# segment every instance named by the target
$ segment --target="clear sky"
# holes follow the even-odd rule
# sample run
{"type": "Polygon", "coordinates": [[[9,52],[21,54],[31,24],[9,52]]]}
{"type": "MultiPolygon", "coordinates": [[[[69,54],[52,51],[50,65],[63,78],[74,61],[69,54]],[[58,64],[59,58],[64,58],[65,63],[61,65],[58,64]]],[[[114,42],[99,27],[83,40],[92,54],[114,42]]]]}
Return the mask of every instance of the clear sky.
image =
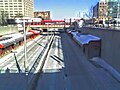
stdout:
{"type": "Polygon", "coordinates": [[[51,18],[54,19],[63,19],[65,18],[76,17],[80,11],[81,17],[83,12],[87,12],[91,6],[92,4],[93,6],[100,0],[34,0],[34,11],[47,11],[47,10],[51,11],[51,18]]]}

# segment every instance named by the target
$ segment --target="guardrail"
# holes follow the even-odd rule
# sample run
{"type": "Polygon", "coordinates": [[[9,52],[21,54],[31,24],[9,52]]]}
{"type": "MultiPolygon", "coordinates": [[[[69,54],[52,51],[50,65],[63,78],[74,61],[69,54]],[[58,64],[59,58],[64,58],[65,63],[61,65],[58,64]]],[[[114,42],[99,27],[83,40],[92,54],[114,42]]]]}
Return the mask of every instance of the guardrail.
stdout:
{"type": "Polygon", "coordinates": [[[37,27],[42,28],[60,28],[69,27],[71,25],[30,25],[30,27],[34,27],[39,28],[37,27]]]}

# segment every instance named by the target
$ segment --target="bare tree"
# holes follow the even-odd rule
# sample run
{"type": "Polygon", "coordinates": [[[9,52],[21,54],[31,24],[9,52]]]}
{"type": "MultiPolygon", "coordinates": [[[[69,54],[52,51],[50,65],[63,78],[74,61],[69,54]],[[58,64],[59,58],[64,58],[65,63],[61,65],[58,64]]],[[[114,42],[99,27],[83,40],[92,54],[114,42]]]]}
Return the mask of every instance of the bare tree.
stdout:
{"type": "Polygon", "coordinates": [[[93,11],[93,6],[92,4],[89,8],[89,9],[86,13],[85,11],[83,15],[85,19],[86,16],[88,19],[89,20],[85,20],[85,23],[88,24],[94,24],[93,11]]]}
{"type": "Polygon", "coordinates": [[[7,25],[8,14],[7,11],[2,10],[0,11],[1,17],[1,23],[0,21],[1,25],[7,25]]]}
{"type": "Polygon", "coordinates": [[[84,12],[84,16],[90,19],[94,18],[93,17],[93,6],[92,4],[87,12],[84,12]]]}

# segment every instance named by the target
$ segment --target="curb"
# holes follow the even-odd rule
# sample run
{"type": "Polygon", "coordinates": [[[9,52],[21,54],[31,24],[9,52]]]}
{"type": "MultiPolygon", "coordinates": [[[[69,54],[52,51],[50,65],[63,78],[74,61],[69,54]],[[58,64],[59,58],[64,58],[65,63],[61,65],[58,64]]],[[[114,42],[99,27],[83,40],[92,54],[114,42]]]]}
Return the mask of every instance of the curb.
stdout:
{"type": "Polygon", "coordinates": [[[97,65],[98,65],[108,72],[109,73],[119,82],[120,82],[120,73],[110,65],[103,60],[103,59],[97,57],[93,57],[95,58],[90,59],[90,61],[97,65]]]}

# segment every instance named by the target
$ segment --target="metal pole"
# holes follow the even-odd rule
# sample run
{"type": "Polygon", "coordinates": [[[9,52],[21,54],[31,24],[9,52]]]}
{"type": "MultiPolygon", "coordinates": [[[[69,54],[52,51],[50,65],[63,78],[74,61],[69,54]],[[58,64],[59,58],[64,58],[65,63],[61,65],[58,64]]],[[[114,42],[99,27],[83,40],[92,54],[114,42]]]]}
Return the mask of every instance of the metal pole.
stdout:
{"type": "Polygon", "coordinates": [[[81,14],[79,11],[79,17],[80,19],[81,14]]]}
{"type": "Polygon", "coordinates": [[[23,22],[24,30],[24,64],[25,72],[27,72],[27,52],[26,39],[26,34],[25,25],[25,21],[23,22]]]}
{"type": "Polygon", "coordinates": [[[119,20],[118,22],[119,16],[119,0],[118,1],[118,6],[117,17],[117,26],[119,26],[119,20]]]}
{"type": "Polygon", "coordinates": [[[64,29],[65,31],[66,23],[66,19],[64,17],[64,29]]]}

